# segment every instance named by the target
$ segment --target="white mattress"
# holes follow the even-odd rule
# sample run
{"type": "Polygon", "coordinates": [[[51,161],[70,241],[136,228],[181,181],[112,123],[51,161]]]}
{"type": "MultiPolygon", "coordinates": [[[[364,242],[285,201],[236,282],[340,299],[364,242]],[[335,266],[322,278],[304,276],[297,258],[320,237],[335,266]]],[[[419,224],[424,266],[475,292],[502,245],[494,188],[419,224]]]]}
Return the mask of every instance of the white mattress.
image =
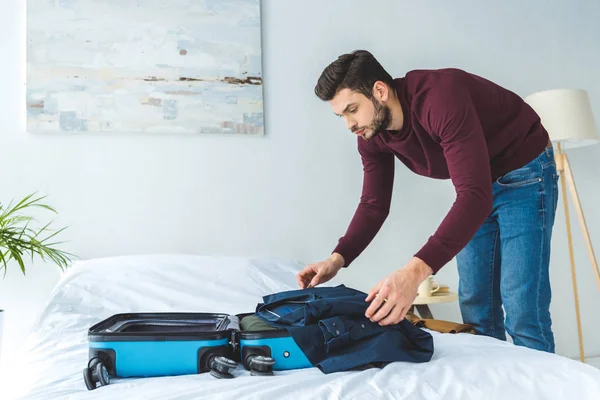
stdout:
{"type": "MultiPolygon", "coordinates": [[[[87,330],[91,325],[114,314],[125,312],[166,311],[185,311],[231,313],[251,312],[264,294],[285,290],[296,289],[295,274],[303,264],[274,259],[253,259],[191,256],[183,255],[156,255],[100,259],[77,263],[58,284],[27,340],[26,351],[21,358],[22,363],[12,370],[7,387],[2,388],[1,398],[50,399],[234,399],[445,399],[593,399],[600,400],[600,370],[567,358],[526,349],[485,337],[462,334],[454,335],[431,332],[434,337],[435,351],[433,359],[425,364],[393,363],[382,369],[326,374],[315,368],[282,372],[270,377],[254,377],[241,367],[234,371],[235,379],[219,380],[207,374],[172,377],[115,380],[108,386],[88,391],[81,376],[88,359],[87,330]]],[[[334,280],[329,285],[342,283],[334,280]]]]}

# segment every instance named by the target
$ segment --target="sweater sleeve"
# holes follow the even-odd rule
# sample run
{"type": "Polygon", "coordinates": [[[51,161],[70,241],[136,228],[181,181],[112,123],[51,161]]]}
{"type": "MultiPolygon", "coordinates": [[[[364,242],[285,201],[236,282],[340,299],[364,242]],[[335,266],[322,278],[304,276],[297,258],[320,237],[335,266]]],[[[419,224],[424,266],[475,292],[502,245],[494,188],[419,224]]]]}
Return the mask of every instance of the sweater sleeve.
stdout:
{"type": "Polygon", "coordinates": [[[451,180],[455,188],[456,198],[449,211],[435,232],[415,255],[429,265],[435,273],[460,252],[469,242],[491,212],[493,203],[491,175],[487,147],[482,127],[468,88],[454,81],[440,84],[428,94],[428,99],[424,106],[422,115],[428,120],[433,137],[440,141],[447,164],[451,180]]]}
{"type": "Polygon", "coordinates": [[[370,143],[359,137],[358,142],[358,150],[361,156],[363,167],[363,182],[362,193],[359,204],[344,236],[340,238],[334,251],[342,255],[345,261],[344,267],[348,267],[366,248],[371,242],[379,231],[388,216],[392,197],[394,174],[394,154],[377,150],[375,143],[370,143]]]}

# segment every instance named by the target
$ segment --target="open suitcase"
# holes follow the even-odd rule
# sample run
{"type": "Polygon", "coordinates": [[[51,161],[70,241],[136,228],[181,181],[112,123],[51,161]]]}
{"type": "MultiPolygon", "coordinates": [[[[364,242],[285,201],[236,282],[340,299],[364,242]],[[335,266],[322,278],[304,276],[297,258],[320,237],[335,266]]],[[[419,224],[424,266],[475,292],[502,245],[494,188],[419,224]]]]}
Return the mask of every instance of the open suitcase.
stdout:
{"type": "Polygon", "coordinates": [[[89,349],[89,362],[83,372],[84,380],[89,390],[109,384],[111,378],[148,377],[194,374],[208,372],[216,378],[233,378],[231,371],[240,363],[253,375],[272,375],[273,371],[305,368],[313,366],[286,330],[243,331],[239,328],[241,319],[252,314],[231,315],[204,313],[128,313],[114,315],[92,326],[88,331],[89,349]]]}

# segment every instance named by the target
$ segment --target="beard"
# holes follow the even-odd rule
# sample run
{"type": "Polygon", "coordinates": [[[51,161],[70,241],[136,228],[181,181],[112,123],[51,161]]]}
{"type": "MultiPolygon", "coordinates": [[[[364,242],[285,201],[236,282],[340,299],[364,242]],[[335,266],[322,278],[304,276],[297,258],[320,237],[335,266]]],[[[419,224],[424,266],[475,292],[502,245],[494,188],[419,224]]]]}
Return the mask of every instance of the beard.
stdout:
{"type": "Polygon", "coordinates": [[[372,121],[367,128],[370,132],[362,137],[366,140],[368,140],[378,135],[383,131],[387,130],[391,122],[391,110],[388,105],[381,104],[377,101],[373,99],[373,103],[375,108],[375,115],[372,121]]]}

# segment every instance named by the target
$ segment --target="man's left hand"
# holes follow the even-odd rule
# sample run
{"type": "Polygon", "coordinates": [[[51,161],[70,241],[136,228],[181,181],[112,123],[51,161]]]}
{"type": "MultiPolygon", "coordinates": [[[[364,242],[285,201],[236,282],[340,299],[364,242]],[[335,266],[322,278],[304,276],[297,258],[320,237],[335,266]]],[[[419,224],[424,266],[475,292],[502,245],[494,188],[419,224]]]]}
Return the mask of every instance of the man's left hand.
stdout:
{"type": "Polygon", "coordinates": [[[401,269],[391,274],[376,285],[369,293],[365,301],[372,301],[365,314],[371,321],[382,325],[391,325],[399,323],[406,315],[417,295],[418,285],[434,272],[425,262],[415,257],[410,262],[401,269]]]}

